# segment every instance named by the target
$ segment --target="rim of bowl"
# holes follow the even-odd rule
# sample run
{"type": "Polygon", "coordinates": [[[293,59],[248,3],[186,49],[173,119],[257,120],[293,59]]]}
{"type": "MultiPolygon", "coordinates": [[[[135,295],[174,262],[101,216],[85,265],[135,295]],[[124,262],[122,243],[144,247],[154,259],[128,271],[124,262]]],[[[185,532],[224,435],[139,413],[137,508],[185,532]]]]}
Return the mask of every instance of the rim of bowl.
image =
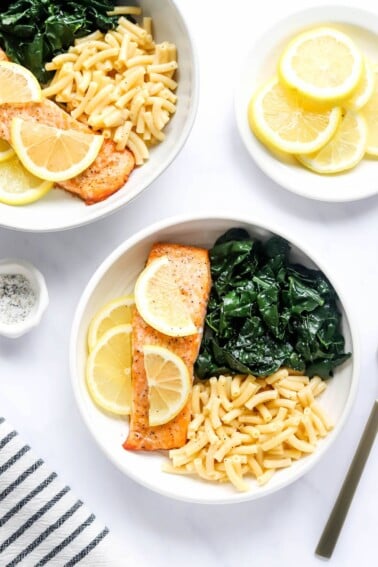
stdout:
{"type": "Polygon", "coordinates": [[[180,9],[177,4],[176,0],[166,0],[177,14],[186,33],[191,52],[192,66],[192,79],[191,102],[188,114],[183,128],[181,131],[174,149],[168,159],[154,169],[143,184],[143,188],[126,201],[122,201],[118,203],[112,203],[108,201],[103,201],[103,209],[100,211],[93,209],[93,212],[81,221],[75,222],[66,222],[58,226],[52,227],[25,228],[21,226],[15,226],[11,224],[7,224],[6,220],[0,220],[0,227],[14,230],[22,232],[39,233],[48,233],[69,230],[90,224],[113,214],[125,207],[135,200],[153,184],[172,163],[178,156],[184,147],[188,139],[194,124],[198,109],[199,99],[199,59],[196,45],[189,27],[180,9]]]}
{"type": "MultiPolygon", "coordinates": [[[[331,18],[329,23],[337,23],[360,27],[366,27],[366,22],[374,22],[369,28],[371,32],[378,32],[378,15],[368,9],[342,4],[324,4],[318,5],[314,5],[298,10],[293,10],[287,15],[275,21],[272,25],[265,27],[248,50],[249,55],[256,46],[268,36],[272,36],[284,26],[299,16],[311,15],[331,18]],[[340,21],[335,19],[340,14],[340,21]]],[[[357,201],[378,195],[378,186],[374,190],[370,189],[355,196],[342,197],[328,192],[326,197],[312,191],[308,192],[297,186],[293,188],[290,184],[285,182],[285,176],[278,173],[256,154],[251,152],[243,132],[247,118],[242,116],[241,107],[242,91],[241,86],[242,78],[245,73],[246,56],[241,64],[237,75],[238,79],[234,91],[234,114],[239,135],[247,152],[259,169],[270,179],[287,191],[305,198],[322,202],[337,203],[357,201]]]]}
{"type": "Polygon", "coordinates": [[[143,486],[155,492],[173,499],[192,503],[207,504],[230,504],[254,500],[271,494],[291,484],[309,471],[329,449],[341,432],[353,405],[358,386],[360,366],[360,353],[357,327],[354,315],[340,288],[337,276],[328,277],[328,268],[324,269],[323,262],[307,248],[307,242],[303,245],[289,232],[278,230],[268,222],[258,217],[249,216],[239,212],[228,214],[223,212],[217,213],[212,212],[193,215],[176,215],[154,223],[139,231],[119,245],[101,264],[94,273],[87,284],[76,308],[71,330],[69,359],[71,382],[76,402],[81,416],[88,430],[99,448],[122,473],[143,486]],[[351,335],[352,367],[351,385],[346,403],[339,419],[334,428],[327,437],[327,444],[319,448],[314,459],[306,463],[289,478],[284,480],[279,486],[265,487],[263,492],[239,493],[232,494],[228,497],[210,501],[206,499],[174,494],[164,489],[160,489],[150,482],[140,479],[137,473],[130,469],[126,472],[115,459],[111,451],[100,442],[87,417],[80,393],[76,353],[77,341],[83,313],[90,298],[99,281],[112,265],[124,254],[140,241],[162,230],[194,221],[216,221],[216,220],[242,223],[277,234],[285,238],[307,256],[328,278],[335,289],[344,311],[351,335]]]}

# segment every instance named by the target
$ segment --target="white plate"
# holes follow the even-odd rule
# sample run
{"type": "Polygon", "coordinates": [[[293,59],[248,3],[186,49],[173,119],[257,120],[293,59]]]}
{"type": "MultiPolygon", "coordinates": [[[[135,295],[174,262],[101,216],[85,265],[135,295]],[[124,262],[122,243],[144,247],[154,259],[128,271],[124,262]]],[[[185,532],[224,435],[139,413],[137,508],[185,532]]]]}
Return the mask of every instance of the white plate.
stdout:
{"type": "Polygon", "coordinates": [[[70,342],[70,359],[72,383],[77,403],[83,418],[92,435],[105,454],[120,470],[143,485],[164,495],[183,500],[201,503],[229,503],[251,500],[265,496],[289,484],[307,472],[325,453],[340,432],[351,407],[357,385],[358,347],[350,317],[338,286],[326,267],[292,237],[276,229],[244,217],[211,216],[179,217],[158,223],[140,232],[125,242],[108,257],[92,277],[81,298],[75,315],[70,342]],[[327,275],[340,297],[343,316],[343,333],[346,340],[346,349],[353,352],[353,358],[335,371],[335,377],[328,382],[328,386],[320,402],[335,423],[335,427],[328,437],[321,441],[315,453],[297,462],[291,467],[278,472],[267,485],[259,488],[254,481],[250,481],[250,492],[237,493],[232,486],[225,484],[213,484],[190,477],[163,473],[160,468],[165,458],[164,453],[151,453],[126,451],[121,447],[128,433],[128,419],[114,417],[103,413],[92,401],[85,384],[85,367],[87,356],[87,330],[92,317],[104,303],[123,294],[132,292],[136,278],[143,268],[152,244],[158,241],[167,241],[206,247],[210,248],[218,236],[230,228],[237,226],[245,227],[252,236],[265,239],[273,233],[281,234],[293,244],[292,258],[311,267],[318,267],[327,275]]]}
{"type": "Polygon", "coordinates": [[[173,0],[141,0],[136,3],[142,7],[144,15],[153,16],[154,36],[157,41],[169,40],[177,45],[179,62],[177,95],[178,95],[177,111],[165,130],[166,140],[151,150],[150,159],[141,167],[135,169],[124,187],[104,201],[90,206],[85,205],[83,201],[62,190],[54,190],[38,202],[24,207],[14,207],[0,204],[0,226],[26,231],[41,232],[67,229],[86,224],[103,217],[117,210],[131,201],[152,183],[170,165],[184,145],[194,122],[198,101],[198,66],[190,33],[180,13],[173,0]]]}
{"type": "Polygon", "coordinates": [[[237,125],[242,139],[248,151],[259,167],[271,178],[283,187],[302,196],[322,201],[339,202],[352,201],[378,194],[378,160],[371,158],[364,158],[357,167],[347,172],[330,176],[316,174],[306,169],[290,156],[273,155],[252,133],[248,123],[247,110],[250,99],[257,87],[276,73],[278,59],[284,47],[293,36],[304,30],[318,25],[329,24],[349,34],[363,52],[367,54],[373,62],[378,63],[378,15],[346,6],[322,6],[308,9],[292,14],[264,33],[255,43],[243,64],[235,95],[235,109],[237,125]]]}

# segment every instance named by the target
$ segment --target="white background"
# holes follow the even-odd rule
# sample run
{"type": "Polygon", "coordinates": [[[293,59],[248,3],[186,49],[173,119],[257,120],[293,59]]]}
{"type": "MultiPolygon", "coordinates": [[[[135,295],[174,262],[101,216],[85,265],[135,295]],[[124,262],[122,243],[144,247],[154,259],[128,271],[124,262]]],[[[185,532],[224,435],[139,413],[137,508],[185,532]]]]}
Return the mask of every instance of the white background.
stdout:
{"type": "MultiPolygon", "coordinates": [[[[174,163],[140,198],[113,216],[89,226],[66,232],[40,235],[20,233],[0,229],[0,258],[12,256],[27,259],[39,267],[46,277],[51,299],[49,308],[40,326],[26,337],[12,341],[0,337],[0,413],[7,417],[46,460],[111,529],[121,545],[144,559],[140,566],[223,567],[317,566],[321,561],[314,556],[314,549],[355,449],[377,391],[377,371],[378,197],[348,204],[329,204],[306,200],[285,191],[265,177],[248,156],[237,134],[233,112],[233,87],[225,77],[235,78],[239,62],[258,34],[287,13],[311,5],[309,1],[239,0],[177,0],[192,32],[200,59],[200,101],[197,120],[186,146],[174,163]],[[136,484],[114,469],[93,442],[76,409],[69,378],[68,357],[69,334],[75,307],[85,285],[95,269],[110,252],[127,237],[154,221],[179,213],[215,210],[247,212],[289,230],[309,244],[339,278],[350,301],[359,327],[362,361],[359,389],[353,409],[344,429],[330,451],[310,473],[289,487],[262,500],[224,507],[191,505],[166,499],[136,484]]],[[[377,484],[378,460],[376,446],[369,460],[330,565],[337,567],[371,566],[375,564],[378,511],[377,484]]],[[[374,0],[355,0],[358,6],[377,11],[374,0]]]]}

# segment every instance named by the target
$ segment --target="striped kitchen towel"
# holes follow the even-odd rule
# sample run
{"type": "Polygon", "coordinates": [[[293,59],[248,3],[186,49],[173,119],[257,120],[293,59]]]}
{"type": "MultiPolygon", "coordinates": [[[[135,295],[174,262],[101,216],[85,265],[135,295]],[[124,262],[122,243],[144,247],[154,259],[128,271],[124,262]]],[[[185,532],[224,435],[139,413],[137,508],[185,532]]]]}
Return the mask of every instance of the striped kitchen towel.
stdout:
{"type": "Polygon", "coordinates": [[[12,567],[18,565],[25,567],[70,567],[78,564],[82,567],[123,567],[135,565],[141,565],[140,560],[136,563],[128,556],[121,553],[110,536],[108,528],[104,527],[80,500],[75,497],[69,487],[62,483],[55,472],[51,471],[22,440],[17,432],[0,416],[0,567],[12,567]]]}

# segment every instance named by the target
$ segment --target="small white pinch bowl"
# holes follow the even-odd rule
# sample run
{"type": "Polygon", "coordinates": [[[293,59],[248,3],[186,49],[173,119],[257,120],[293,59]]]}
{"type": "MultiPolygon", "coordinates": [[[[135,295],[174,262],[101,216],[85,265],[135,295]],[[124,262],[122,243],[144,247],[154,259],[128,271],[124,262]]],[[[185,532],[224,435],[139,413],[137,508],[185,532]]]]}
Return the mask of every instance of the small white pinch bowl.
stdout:
{"type": "Polygon", "coordinates": [[[305,168],[292,156],[278,152],[274,154],[257,139],[250,129],[248,118],[248,107],[251,97],[259,86],[277,73],[277,65],[284,48],[291,39],[301,32],[316,26],[329,25],[348,34],[371,61],[378,61],[378,14],[362,10],[358,7],[323,5],[305,9],[292,13],[264,32],[254,43],[242,64],[235,91],[234,107],[238,131],[249,154],[262,171],[280,186],[303,197],[321,201],[336,202],[347,202],[369,197],[378,194],[377,159],[366,157],[353,169],[335,175],[323,175],[315,173],[305,168]]]}
{"type": "Polygon", "coordinates": [[[212,214],[207,215],[181,216],[159,222],[141,231],[124,242],[105,260],[92,277],[83,293],[75,314],[70,341],[70,359],[71,377],[75,398],[84,421],[94,439],[105,454],[122,472],[146,487],[166,496],[195,503],[220,504],[241,502],[260,498],[285,487],[306,473],[324,456],[340,433],[352,406],[358,380],[359,360],[359,351],[355,325],[342,293],[342,286],[335,278],[332,268],[328,269],[327,262],[315,257],[299,236],[295,237],[264,221],[255,220],[246,215],[212,214]],[[228,484],[214,484],[190,476],[174,475],[162,472],[162,465],[168,457],[162,452],[153,453],[127,451],[121,446],[128,434],[128,418],[113,416],[102,411],[92,400],[86,386],[85,371],[87,356],[87,335],[89,323],[97,311],[110,300],[133,291],[136,278],[143,268],[153,242],[163,241],[211,248],[218,237],[231,227],[243,227],[253,237],[265,240],[273,234],[281,235],[292,244],[291,257],[293,261],[322,270],[334,287],[339,296],[339,305],[342,315],[342,331],[345,338],[345,349],[352,352],[352,358],[336,369],[334,377],[328,381],[328,387],[321,397],[321,405],[336,425],[326,438],[322,439],[314,453],[296,462],[291,466],[276,473],[268,484],[260,487],[254,480],[248,480],[251,490],[241,493],[228,484]]]}
{"type": "Polygon", "coordinates": [[[36,302],[31,312],[26,319],[17,323],[5,324],[0,322],[0,335],[9,338],[17,338],[27,333],[39,324],[44,313],[49,303],[49,297],[45,279],[41,272],[30,263],[20,259],[4,259],[0,261],[0,275],[11,274],[20,274],[28,279],[36,296],[36,302]]]}

